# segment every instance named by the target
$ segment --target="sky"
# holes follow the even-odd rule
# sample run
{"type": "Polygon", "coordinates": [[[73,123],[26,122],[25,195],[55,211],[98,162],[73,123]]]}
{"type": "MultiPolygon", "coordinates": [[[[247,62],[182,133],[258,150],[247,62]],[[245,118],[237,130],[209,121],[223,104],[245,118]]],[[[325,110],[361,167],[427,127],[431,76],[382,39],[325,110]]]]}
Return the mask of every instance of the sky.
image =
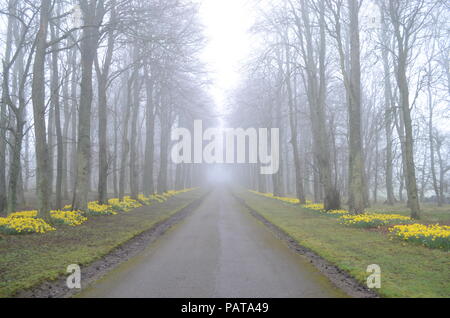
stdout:
{"type": "Polygon", "coordinates": [[[227,98],[227,92],[233,89],[238,84],[240,76],[240,69],[251,51],[251,38],[249,31],[254,21],[251,0],[199,0],[201,5],[200,10],[201,19],[205,29],[204,31],[208,41],[202,57],[208,68],[211,73],[213,83],[210,88],[210,92],[214,99],[217,108],[220,113],[226,112],[227,98]]]}

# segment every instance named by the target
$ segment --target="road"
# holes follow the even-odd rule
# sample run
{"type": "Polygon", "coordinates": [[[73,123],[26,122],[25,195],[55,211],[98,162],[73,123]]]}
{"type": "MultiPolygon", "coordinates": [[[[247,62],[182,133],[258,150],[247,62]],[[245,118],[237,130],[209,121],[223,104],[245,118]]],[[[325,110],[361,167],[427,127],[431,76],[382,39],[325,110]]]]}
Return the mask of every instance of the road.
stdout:
{"type": "Polygon", "coordinates": [[[138,256],[120,265],[81,293],[78,297],[181,297],[195,298],[202,297],[249,298],[264,297],[268,298],[287,297],[344,297],[343,293],[335,288],[308,262],[288,248],[283,242],[278,239],[261,223],[247,212],[225,189],[216,188],[194,212],[166,233],[138,256]]]}

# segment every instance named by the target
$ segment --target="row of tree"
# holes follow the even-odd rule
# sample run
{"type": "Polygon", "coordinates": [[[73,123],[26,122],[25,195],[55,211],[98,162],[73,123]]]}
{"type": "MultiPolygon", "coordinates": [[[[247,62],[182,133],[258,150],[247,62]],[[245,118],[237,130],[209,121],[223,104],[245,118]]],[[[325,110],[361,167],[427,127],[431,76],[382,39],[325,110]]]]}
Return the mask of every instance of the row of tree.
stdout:
{"type": "Polygon", "coordinates": [[[277,195],[294,192],[303,203],[307,197],[324,203],[326,210],[341,208],[342,203],[348,203],[351,213],[361,213],[368,207],[370,199],[377,201],[381,195],[390,206],[402,198],[406,188],[407,202],[413,218],[420,218],[420,200],[433,194],[440,206],[444,203],[448,182],[450,148],[448,134],[445,129],[445,120],[448,120],[450,83],[449,62],[449,5],[447,1],[433,0],[385,0],[369,1],[347,0],[281,0],[266,2],[261,8],[261,17],[254,27],[257,51],[248,64],[246,80],[241,83],[234,96],[235,112],[229,121],[248,126],[262,125],[281,128],[281,172],[269,178],[259,175],[257,167],[247,166],[239,172],[248,186],[264,191],[272,191],[277,195]]]}
{"type": "Polygon", "coordinates": [[[205,107],[209,102],[203,88],[207,80],[198,56],[204,44],[198,17],[198,5],[186,0],[41,0],[4,0],[1,5],[0,13],[3,19],[2,51],[2,86],[0,122],[0,214],[12,212],[25,202],[25,193],[36,190],[40,216],[47,219],[51,208],[61,209],[64,204],[72,204],[75,209],[86,209],[88,201],[94,199],[104,204],[111,194],[122,199],[127,193],[136,198],[141,191],[146,194],[163,193],[171,187],[183,188],[195,184],[199,170],[183,165],[175,169],[168,160],[171,127],[180,119],[205,113],[205,107]]]}

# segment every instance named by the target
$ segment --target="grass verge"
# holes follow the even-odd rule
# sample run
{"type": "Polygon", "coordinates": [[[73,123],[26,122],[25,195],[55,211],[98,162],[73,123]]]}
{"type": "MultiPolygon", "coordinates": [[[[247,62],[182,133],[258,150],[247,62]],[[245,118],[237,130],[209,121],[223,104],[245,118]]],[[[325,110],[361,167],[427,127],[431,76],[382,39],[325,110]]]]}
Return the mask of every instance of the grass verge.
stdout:
{"type": "Polygon", "coordinates": [[[199,189],[178,195],[162,203],[154,203],[150,206],[145,206],[126,213],[118,213],[118,215],[90,217],[86,223],[76,227],[72,227],[65,225],[59,225],[57,231],[41,234],[19,235],[6,235],[0,236],[0,297],[12,297],[19,291],[33,287],[45,281],[57,279],[60,275],[65,274],[67,266],[71,264],[86,265],[106,255],[116,247],[121,245],[141,233],[151,228],[156,224],[167,219],[202,196],[204,192],[199,189]]]}
{"type": "Polygon", "coordinates": [[[343,270],[363,284],[365,284],[368,274],[366,270],[369,264],[378,264],[381,268],[381,288],[375,291],[382,297],[450,297],[450,253],[440,250],[436,250],[395,240],[390,240],[386,234],[378,231],[347,227],[338,223],[336,219],[301,207],[256,195],[244,190],[235,192],[241,198],[252,208],[303,246],[310,249],[317,254],[343,270]]]}

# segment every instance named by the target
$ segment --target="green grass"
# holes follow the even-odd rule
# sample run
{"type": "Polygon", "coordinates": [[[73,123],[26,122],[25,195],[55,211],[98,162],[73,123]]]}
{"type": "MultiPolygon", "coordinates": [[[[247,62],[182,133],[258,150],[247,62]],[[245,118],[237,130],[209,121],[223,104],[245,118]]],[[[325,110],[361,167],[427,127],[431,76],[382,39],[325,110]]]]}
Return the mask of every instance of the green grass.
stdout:
{"type": "Polygon", "coordinates": [[[117,215],[89,217],[88,221],[81,226],[73,227],[62,225],[56,225],[57,231],[42,234],[20,235],[6,235],[0,236],[0,297],[10,297],[19,291],[30,288],[45,281],[56,279],[61,275],[66,273],[67,266],[71,264],[86,265],[109,253],[110,251],[179,211],[204,194],[200,189],[191,192],[180,194],[163,203],[157,203],[128,212],[122,212],[117,215]]]}
{"type": "MultiPolygon", "coordinates": [[[[363,284],[365,284],[367,277],[366,269],[369,264],[378,264],[381,268],[381,289],[375,291],[381,296],[386,297],[450,297],[450,253],[440,250],[432,249],[396,240],[390,240],[388,235],[382,232],[349,227],[339,224],[337,218],[289,204],[272,199],[258,196],[247,191],[238,191],[237,195],[246,201],[249,206],[296,240],[299,244],[308,248],[348,273],[363,284]]],[[[436,216],[430,216],[431,220],[436,216]]]]}

